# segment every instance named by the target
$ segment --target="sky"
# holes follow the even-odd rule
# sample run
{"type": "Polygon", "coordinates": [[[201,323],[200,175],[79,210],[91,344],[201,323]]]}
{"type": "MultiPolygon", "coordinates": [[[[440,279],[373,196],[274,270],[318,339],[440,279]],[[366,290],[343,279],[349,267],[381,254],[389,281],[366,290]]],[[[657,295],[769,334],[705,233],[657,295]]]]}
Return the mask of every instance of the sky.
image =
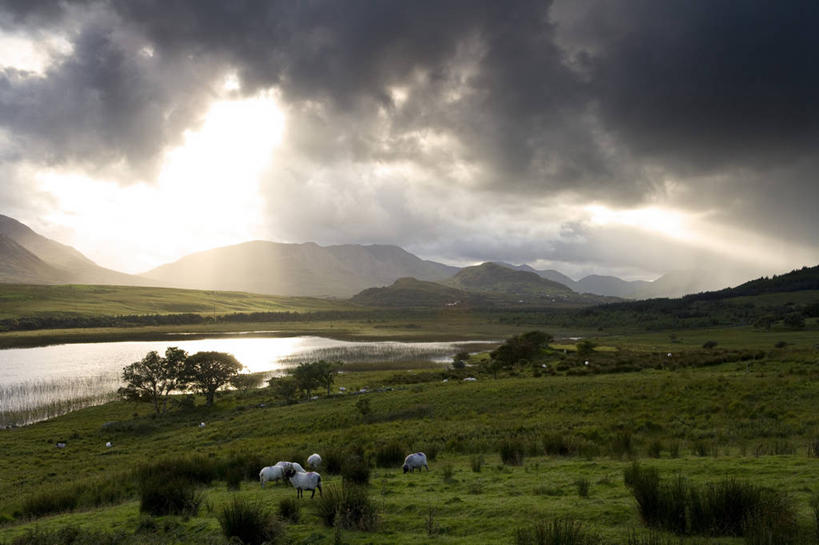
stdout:
{"type": "Polygon", "coordinates": [[[79,250],[103,266],[137,274],[195,251],[257,239],[285,242],[396,244],[422,257],[457,265],[497,260],[559,270],[575,278],[592,273],[652,279],[667,271],[686,269],[716,270],[739,280],[819,263],[819,99],[819,3],[811,2],[640,0],[627,1],[423,0],[407,1],[131,0],[89,1],[0,0],[0,212],[79,250]]]}

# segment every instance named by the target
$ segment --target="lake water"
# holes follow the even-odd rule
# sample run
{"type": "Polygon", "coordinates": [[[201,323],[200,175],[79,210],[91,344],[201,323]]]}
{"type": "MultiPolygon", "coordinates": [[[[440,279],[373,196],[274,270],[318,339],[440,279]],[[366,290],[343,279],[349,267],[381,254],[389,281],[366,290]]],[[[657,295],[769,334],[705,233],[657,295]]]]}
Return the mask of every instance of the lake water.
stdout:
{"type": "Polygon", "coordinates": [[[140,359],[153,350],[163,353],[168,346],[176,346],[191,354],[200,351],[218,351],[232,353],[246,368],[246,372],[280,371],[299,362],[320,359],[362,363],[398,361],[449,361],[454,354],[473,342],[357,342],[310,336],[294,337],[264,337],[216,338],[167,341],[141,341],[67,344],[42,347],[0,350],[0,427],[15,423],[27,423],[66,412],[63,405],[70,400],[74,409],[78,399],[88,399],[85,405],[109,400],[119,384],[119,376],[124,366],[140,359]],[[15,419],[4,421],[3,415],[13,412],[27,411],[50,404],[47,413],[21,422],[15,419]]]}

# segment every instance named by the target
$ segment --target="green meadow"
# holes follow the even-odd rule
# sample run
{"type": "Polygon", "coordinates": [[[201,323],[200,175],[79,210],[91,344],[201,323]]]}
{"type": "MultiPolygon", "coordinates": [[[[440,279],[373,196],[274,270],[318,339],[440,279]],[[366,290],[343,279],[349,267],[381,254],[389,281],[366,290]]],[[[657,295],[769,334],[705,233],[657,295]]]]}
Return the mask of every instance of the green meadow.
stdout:
{"type": "MultiPolygon", "coordinates": [[[[367,390],[363,395],[339,394],[285,406],[267,389],[223,393],[214,407],[188,406],[154,419],[145,405],[120,402],[84,409],[46,422],[0,432],[4,455],[0,459],[0,543],[49,543],[68,534],[111,543],[227,543],[218,520],[225,506],[238,497],[276,513],[282,500],[297,496],[292,486],[270,484],[262,490],[254,477],[262,466],[281,460],[303,461],[313,451],[329,459],[357,452],[359,463],[370,469],[367,491],[377,518],[366,530],[321,523],[319,496],[301,499],[298,521],[283,522],[288,543],[528,543],[520,536],[539,522],[574,520],[593,544],[749,544],[748,537],[675,534],[646,527],[623,474],[636,461],[670,481],[679,478],[700,487],[730,479],[776,491],[791,503],[798,535],[792,543],[817,543],[815,513],[811,503],[819,491],[819,411],[819,353],[808,346],[816,332],[804,331],[795,346],[751,351],[694,349],[698,340],[674,342],[657,338],[656,347],[687,345],[686,357],[675,364],[654,364],[662,354],[640,351],[642,346],[655,346],[651,338],[637,336],[629,348],[625,337],[604,339],[609,348],[590,355],[601,364],[585,370],[569,350],[545,372],[539,366],[517,367],[494,377],[481,371],[477,355],[465,370],[410,369],[350,372],[339,375],[335,384],[350,391],[367,390]],[[223,467],[198,488],[200,506],[195,514],[154,516],[141,513],[136,469],[163,460],[192,460],[198,465],[223,467]],[[420,450],[430,457],[430,472],[402,474],[402,455],[420,450]],[[641,356],[646,365],[619,368],[624,353],[641,356]],[[227,488],[231,466],[243,474],[237,490],[227,488]],[[370,411],[359,408],[365,399],[370,411]],[[469,374],[478,381],[462,381],[469,374]]],[[[342,485],[341,475],[321,468],[325,493],[342,485]]]]}

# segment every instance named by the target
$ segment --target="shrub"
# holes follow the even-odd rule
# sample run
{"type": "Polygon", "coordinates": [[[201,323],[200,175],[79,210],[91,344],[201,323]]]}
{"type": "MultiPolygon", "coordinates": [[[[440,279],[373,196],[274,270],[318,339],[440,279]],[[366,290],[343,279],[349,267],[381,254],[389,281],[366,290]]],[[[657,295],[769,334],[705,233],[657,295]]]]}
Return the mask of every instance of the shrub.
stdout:
{"type": "Polygon", "coordinates": [[[335,526],[347,529],[355,529],[365,531],[372,531],[377,525],[378,521],[377,508],[370,498],[366,487],[345,482],[341,487],[331,485],[327,487],[317,504],[317,509],[319,517],[326,526],[331,527],[335,526]]]}
{"type": "Polygon", "coordinates": [[[217,471],[219,478],[228,481],[238,481],[242,480],[253,481],[258,481],[258,476],[260,469],[268,465],[266,458],[259,454],[246,452],[233,453],[223,462],[218,465],[217,471]]]}
{"type": "Polygon", "coordinates": [[[162,459],[153,463],[142,465],[136,471],[137,481],[149,480],[154,477],[158,479],[179,479],[195,483],[208,485],[219,476],[217,464],[212,460],[202,456],[192,456],[194,457],[172,458],[162,459]]]}
{"type": "Polygon", "coordinates": [[[514,540],[514,545],[600,545],[600,540],[584,531],[580,523],[567,519],[559,519],[548,523],[539,522],[530,528],[516,529],[514,540]]]}
{"type": "Polygon", "coordinates": [[[344,460],[344,452],[340,449],[334,448],[325,451],[322,461],[323,462],[324,472],[330,474],[337,475],[341,473],[344,460]]]}
{"type": "Polygon", "coordinates": [[[619,457],[627,456],[628,457],[632,457],[634,453],[633,437],[631,432],[627,430],[621,430],[616,433],[611,442],[611,449],[614,454],[619,457]]]}
{"type": "Polygon", "coordinates": [[[363,485],[369,483],[370,473],[370,468],[368,463],[364,460],[362,456],[356,455],[349,455],[344,460],[341,472],[343,480],[350,483],[363,485]]]}
{"type": "Polygon", "coordinates": [[[278,512],[281,519],[290,521],[294,523],[298,522],[300,518],[300,503],[297,499],[291,498],[284,498],[279,503],[279,507],[278,512]]]}
{"type": "Polygon", "coordinates": [[[125,534],[108,534],[101,532],[79,528],[74,526],[64,526],[56,530],[42,530],[38,528],[28,530],[22,535],[10,542],[11,545],[118,545],[130,542],[125,534]]]}
{"type": "Polygon", "coordinates": [[[712,340],[708,340],[701,346],[706,349],[711,349],[715,348],[718,344],[716,341],[712,340]]]}
{"type": "Polygon", "coordinates": [[[442,468],[442,472],[441,474],[442,478],[445,483],[450,483],[454,481],[454,467],[450,464],[445,464],[442,468]]]}
{"type": "Polygon", "coordinates": [[[259,504],[254,502],[249,502],[239,497],[234,497],[229,504],[224,507],[218,517],[224,535],[229,539],[236,537],[245,545],[260,545],[264,542],[274,544],[284,542],[284,525],[273,515],[259,504]]]}
{"type": "Polygon", "coordinates": [[[662,444],[660,441],[655,439],[649,445],[648,449],[648,453],[649,457],[655,458],[659,458],[661,454],[662,448],[662,444]]]}
{"type": "Polygon", "coordinates": [[[480,472],[484,463],[484,456],[481,454],[476,454],[471,456],[470,460],[470,464],[472,471],[477,473],[480,472]]]}
{"type": "Polygon", "coordinates": [[[202,501],[202,496],[197,491],[193,482],[181,478],[167,479],[154,476],[141,481],[139,486],[140,500],[140,512],[147,513],[155,516],[168,515],[187,515],[192,516],[197,514],[202,501]]]}
{"type": "Polygon", "coordinates": [[[78,501],[76,491],[69,489],[59,489],[37,494],[30,497],[24,500],[21,509],[22,516],[28,518],[35,518],[50,514],[71,511],[77,507],[78,501]]]}
{"type": "Polygon", "coordinates": [[[401,466],[404,460],[404,448],[397,442],[393,441],[377,449],[375,453],[375,459],[377,467],[387,468],[392,467],[401,466]]]}
{"type": "Polygon", "coordinates": [[[590,488],[590,481],[585,478],[581,478],[576,481],[577,490],[580,497],[588,497],[590,488]]]}
{"type": "Polygon", "coordinates": [[[798,542],[798,530],[794,508],[787,497],[773,491],[765,491],[761,496],[757,504],[745,518],[742,530],[747,545],[791,545],[798,542]]]}
{"type": "Polygon", "coordinates": [[[500,445],[500,454],[503,464],[510,465],[522,465],[524,458],[524,444],[518,439],[504,439],[500,445]]]}
{"type": "Polygon", "coordinates": [[[815,523],[816,537],[817,542],[819,542],[819,494],[814,494],[810,501],[810,505],[815,523]]]}
{"type": "Polygon", "coordinates": [[[569,440],[564,435],[556,433],[548,434],[543,437],[543,449],[546,455],[567,456],[573,452],[573,446],[569,440]]]}

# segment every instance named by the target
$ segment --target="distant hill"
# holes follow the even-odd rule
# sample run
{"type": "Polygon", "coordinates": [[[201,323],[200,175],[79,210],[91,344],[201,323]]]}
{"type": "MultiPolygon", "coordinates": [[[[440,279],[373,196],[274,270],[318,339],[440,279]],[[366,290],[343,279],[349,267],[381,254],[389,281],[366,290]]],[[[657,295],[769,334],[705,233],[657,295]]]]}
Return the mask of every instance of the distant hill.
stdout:
{"type": "Polygon", "coordinates": [[[498,293],[523,299],[562,298],[573,296],[574,292],[568,287],[553,281],[543,278],[536,273],[522,270],[513,270],[496,263],[487,262],[477,266],[466,267],[445,282],[446,285],[463,290],[479,292],[498,293]]]}
{"type": "Polygon", "coordinates": [[[135,285],[148,285],[152,283],[145,279],[104,268],[97,265],[74,248],[62,244],[38,234],[24,224],[7,216],[0,215],[0,260],[2,260],[0,281],[8,283],[52,284],[69,283],[135,285]]]}
{"type": "Polygon", "coordinates": [[[457,268],[430,261],[423,260],[396,246],[374,245],[345,245],[324,247],[312,242],[300,244],[286,244],[267,241],[254,241],[213,249],[185,256],[179,260],[144,273],[145,277],[164,282],[174,287],[239,291],[292,296],[349,297],[369,287],[388,285],[403,277],[414,277],[421,280],[436,281],[445,279],[457,272],[457,268]]]}
{"type": "Polygon", "coordinates": [[[589,275],[577,281],[555,270],[537,270],[528,265],[513,265],[505,263],[497,264],[514,270],[533,272],[546,279],[554,281],[564,285],[579,293],[586,293],[630,299],[644,299],[662,297],[679,297],[688,294],[723,288],[731,283],[731,279],[713,272],[697,270],[673,271],[665,274],[653,281],[636,280],[632,281],[624,280],[618,277],[605,275],[589,275]]]}
{"type": "Polygon", "coordinates": [[[375,307],[423,308],[431,308],[446,307],[461,308],[474,305],[481,306],[488,304],[488,298],[479,294],[471,293],[432,282],[418,280],[414,278],[402,278],[395,281],[391,286],[366,289],[354,296],[350,301],[356,304],[375,307]]]}
{"type": "Polygon", "coordinates": [[[682,297],[687,301],[712,300],[761,295],[765,294],[813,290],[819,290],[819,265],[811,267],[804,267],[785,274],[759,278],[742,284],[738,286],[710,292],[699,293],[682,297]]]}

